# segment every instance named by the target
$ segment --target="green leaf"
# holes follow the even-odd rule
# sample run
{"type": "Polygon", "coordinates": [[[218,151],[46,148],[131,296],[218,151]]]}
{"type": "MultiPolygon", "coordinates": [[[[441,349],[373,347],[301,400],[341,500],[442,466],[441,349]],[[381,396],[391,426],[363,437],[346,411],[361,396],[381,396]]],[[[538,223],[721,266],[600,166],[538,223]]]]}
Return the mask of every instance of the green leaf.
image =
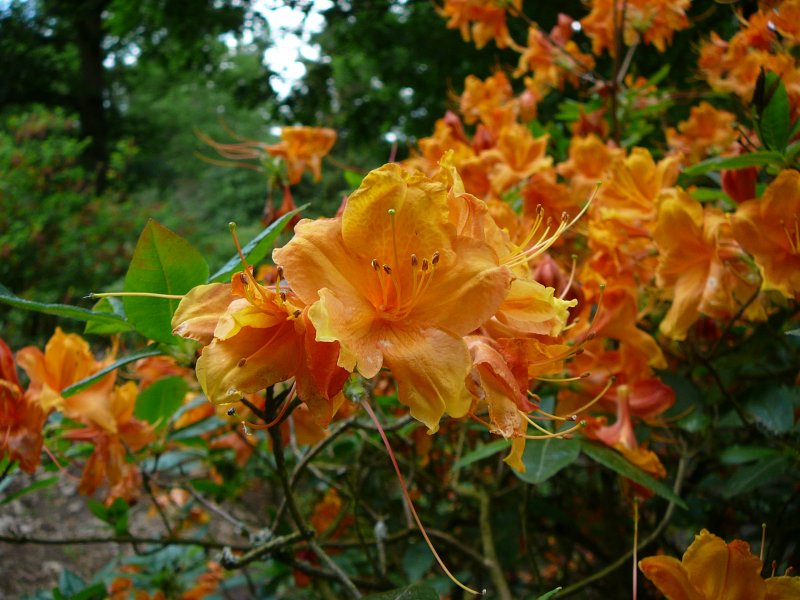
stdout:
{"type": "Polygon", "coordinates": [[[125,324],[125,321],[116,315],[106,313],[96,312],[83,308],[68,305],[43,303],[23,299],[14,294],[0,283],[0,302],[22,309],[81,321],[114,325],[125,324]]]}
{"type": "Polygon", "coordinates": [[[5,505],[23,496],[32,492],[52,486],[58,481],[58,477],[54,476],[36,481],[25,487],[17,491],[0,501],[0,505],[5,505]]]}
{"type": "MultiPolygon", "coordinates": [[[[241,250],[249,264],[257,264],[261,262],[274,245],[277,238],[292,218],[298,213],[309,206],[305,204],[284,215],[264,229],[246,245],[241,250]]],[[[241,259],[237,253],[209,278],[209,283],[228,281],[234,272],[241,270],[241,259]]]]}
{"type": "Polygon", "coordinates": [[[453,471],[457,470],[478,461],[491,456],[510,447],[510,441],[503,439],[499,439],[481,446],[469,452],[461,457],[452,467],[453,471]]]}
{"type": "Polygon", "coordinates": [[[87,506],[92,514],[99,519],[105,522],[109,521],[108,520],[108,510],[105,505],[97,500],[91,498],[87,500],[87,506]]]}
{"type": "Polygon", "coordinates": [[[349,171],[345,170],[343,173],[344,178],[349,188],[354,190],[358,188],[363,180],[363,175],[353,171],[349,171]]]}
{"type": "MultiPolygon", "coordinates": [[[[138,241],[132,260],[125,278],[124,291],[174,295],[183,295],[197,285],[205,283],[208,278],[208,266],[197,250],[181,237],[151,219],[145,227],[138,241]]],[[[171,319],[181,299],[171,299],[126,296],[123,300],[126,315],[137,331],[150,339],[169,344],[177,343],[178,338],[172,335],[171,319]]]]}
{"type": "Polygon", "coordinates": [[[604,446],[585,440],[581,440],[581,448],[586,455],[600,464],[633,481],[645,487],[653,492],[685,509],[687,508],[686,503],[668,487],[628,461],[619,453],[604,446]]]}
{"type": "Polygon", "coordinates": [[[726,448],[719,455],[720,461],[724,464],[735,465],[750,462],[768,457],[775,456],[781,454],[777,450],[770,448],[755,446],[734,445],[726,448]]]}
{"type": "Polygon", "coordinates": [[[784,456],[772,456],[759,461],[755,464],[745,467],[743,467],[724,483],[722,490],[722,494],[724,498],[728,499],[741,494],[750,492],[756,488],[767,483],[773,482],[781,473],[786,472],[789,468],[789,464],[787,460],[784,456]]]}
{"type": "Polygon", "coordinates": [[[132,353],[112,363],[96,373],[65,388],[61,392],[61,397],[67,398],[87,388],[109,373],[125,365],[143,358],[164,355],[163,351],[154,346],[148,346],[148,347],[132,353]]]}
{"type": "Polygon", "coordinates": [[[70,598],[82,591],[87,586],[83,579],[73,572],[68,569],[64,569],[60,575],[58,585],[58,590],[68,598],[70,598]]]}
{"type": "Polygon", "coordinates": [[[787,331],[786,334],[786,335],[790,335],[800,337],[800,328],[798,328],[796,329],[787,331]]]}
{"type": "Polygon", "coordinates": [[[154,424],[160,421],[160,426],[163,427],[182,404],[188,389],[188,384],[179,375],[162,379],[155,382],[140,393],[137,398],[134,413],[137,418],[154,424]]]}
{"type": "Polygon", "coordinates": [[[739,169],[744,167],[773,165],[780,166],[783,164],[783,157],[780,152],[772,151],[760,151],[747,154],[735,156],[714,157],[701,162],[684,169],[683,174],[690,176],[695,176],[704,174],[708,172],[724,169],[739,169]]]}
{"type": "Polygon", "coordinates": [[[96,313],[111,314],[119,317],[120,321],[115,323],[103,323],[91,321],[86,324],[84,331],[85,334],[110,335],[126,331],[130,331],[134,329],[132,325],[127,321],[122,300],[116,297],[106,297],[100,299],[91,310],[96,313]]]}
{"type": "Polygon", "coordinates": [[[419,581],[430,570],[434,563],[435,558],[425,543],[410,543],[407,547],[403,555],[402,564],[407,580],[414,581],[419,581]]]}
{"type": "Polygon", "coordinates": [[[537,600],[548,600],[554,597],[558,592],[562,590],[562,587],[559,587],[546,593],[545,594],[538,597],[537,600]]]}
{"type": "Polygon", "coordinates": [[[423,584],[415,584],[413,585],[385,592],[364,596],[364,600],[439,600],[439,594],[432,588],[423,584]]]}
{"type": "Polygon", "coordinates": [[[748,402],[746,406],[747,410],[755,419],[761,425],[774,434],[784,434],[790,431],[794,425],[794,405],[797,392],[786,386],[769,388],[748,402]]]}
{"type": "Polygon", "coordinates": [[[701,188],[694,188],[690,193],[693,198],[699,202],[721,202],[731,208],[735,208],[735,202],[723,190],[712,188],[701,188]]]}
{"type": "Polygon", "coordinates": [[[767,71],[764,84],[766,106],[756,105],[756,128],[760,138],[765,146],[769,149],[783,153],[786,149],[791,131],[790,108],[789,98],[785,87],[779,76],[775,73],[767,71]]]}
{"type": "Polygon", "coordinates": [[[531,484],[540,484],[574,462],[580,454],[580,442],[576,439],[548,439],[540,441],[530,440],[526,445],[522,460],[526,468],[524,473],[514,473],[517,477],[531,484]]]}

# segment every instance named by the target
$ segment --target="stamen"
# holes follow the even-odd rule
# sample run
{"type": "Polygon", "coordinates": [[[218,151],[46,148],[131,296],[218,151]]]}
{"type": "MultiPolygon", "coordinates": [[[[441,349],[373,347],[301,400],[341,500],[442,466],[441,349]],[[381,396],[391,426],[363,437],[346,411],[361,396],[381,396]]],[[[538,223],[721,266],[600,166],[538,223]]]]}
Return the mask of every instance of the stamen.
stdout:
{"type": "Polygon", "coordinates": [[[780,223],[787,237],[789,243],[791,254],[800,254],[800,219],[796,213],[793,220],[794,221],[793,228],[791,225],[787,227],[785,220],[781,219],[780,223]]]}
{"type": "Polygon", "coordinates": [[[535,378],[536,380],[545,382],[562,383],[577,381],[583,379],[587,378],[592,374],[589,372],[585,372],[576,376],[560,378],[556,377],[536,376],[535,378]]]}
{"type": "MultiPolygon", "coordinates": [[[[256,289],[265,303],[270,301],[263,288],[255,279],[243,253],[238,237],[237,230],[237,226],[235,222],[230,222],[229,227],[231,234],[242,264],[243,270],[240,274],[240,278],[247,291],[247,283],[254,283],[256,289]]],[[[248,300],[253,304],[253,299],[248,291],[248,300]]],[[[282,268],[278,266],[278,272],[282,275],[282,268]]]]}
{"type": "Polygon", "coordinates": [[[379,271],[380,269],[380,265],[378,260],[374,258],[371,262],[371,265],[375,271],[379,271]]]}
{"type": "Polygon", "coordinates": [[[178,295],[142,292],[109,292],[105,293],[90,293],[88,298],[92,299],[96,298],[117,297],[148,297],[166,299],[183,299],[185,295],[178,295]]]}
{"type": "Polygon", "coordinates": [[[237,367],[244,367],[247,361],[247,359],[245,358],[241,358],[237,363],[237,367]]]}
{"type": "Polygon", "coordinates": [[[395,219],[396,211],[393,207],[387,211],[390,219],[392,238],[393,250],[395,265],[399,267],[400,263],[398,257],[397,249],[396,232],[396,228],[395,219]]]}
{"type": "Polygon", "coordinates": [[[390,266],[386,264],[385,263],[382,267],[384,271],[387,275],[391,275],[392,274],[392,270],[390,266]]]}
{"type": "Polygon", "coordinates": [[[570,275],[566,285],[558,297],[563,300],[570,289],[573,283],[576,272],[577,258],[578,258],[576,254],[571,255],[572,261],[572,265],[570,275]]]}
{"type": "Polygon", "coordinates": [[[440,259],[440,255],[439,251],[435,251],[432,256],[432,258],[431,262],[434,267],[438,264],[440,259]]]}
{"type": "Polygon", "coordinates": [[[417,254],[412,254],[411,257],[411,264],[412,268],[416,268],[418,264],[418,259],[416,255],[417,254]]]}
{"type": "Polygon", "coordinates": [[[522,436],[527,440],[538,440],[560,438],[564,438],[568,436],[577,430],[582,428],[586,426],[586,421],[580,421],[579,423],[569,429],[562,431],[553,433],[547,432],[546,435],[538,436],[532,436],[528,435],[522,436]]]}
{"type": "Polygon", "coordinates": [[[422,271],[427,271],[429,267],[429,264],[427,259],[425,258],[423,258],[422,263],[422,268],[421,266],[422,271]]]}
{"type": "Polygon", "coordinates": [[[761,527],[762,527],[761,545],[759,557],[759,560],[763,563],[764,558],[765,544],[766,527],[766,523],[762,523],[761,527]]]}

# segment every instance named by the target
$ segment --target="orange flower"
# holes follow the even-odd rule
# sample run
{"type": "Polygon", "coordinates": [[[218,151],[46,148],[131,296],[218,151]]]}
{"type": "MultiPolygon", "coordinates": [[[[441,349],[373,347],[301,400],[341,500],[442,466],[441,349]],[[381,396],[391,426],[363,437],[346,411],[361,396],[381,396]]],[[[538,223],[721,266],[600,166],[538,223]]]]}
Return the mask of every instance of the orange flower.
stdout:
{"type": "Polygon", "coordinates": [[[591,0],[591,13],[581,20],[584,31],[591,38],[594,54],[599,55],[605,47],[613,56],[616,52],[614,19],[620,19],[625,7],[625,25],[623,34],[625,45],[630,46],[637,42],[640,36],[645,43],[654,45],[660,52],[664,52],[667,44],[671,43],[673,32],[689,27],[689,22],[685,12],[692,0],[630,0],[626,2],[619,0],[591,0]]]}
{"type": "MultiPolygon", "coordinates": [[[[658,221],[653,236],[660,252],[657,279],[658,286],[668,290],[673,301],[660,327],[661,332],[672,339],[683,340],[689,328],[701,314],[720,319],[728,318],[737,313],[741,305],[758,287],[758,275],[751,271],[744,260],[744,252],[733,238],[727,216],[718,209],[711,207],[704,208],[679,187],[670,194],[664,194],[659,207],[658,221]]],[[[759,303],[752,303],[745,314],[748,319],[762,319],[767,317],[759,303]]]]}
{"type": "Polygon", "coordinates": [[[459,109],[467,124],[473,124],[484,119],[491,109],[502,106],[509,102],[513,96],[513,90],[507,77],[502,71],[498,71],[493,75],[484,80],[472,75],[467,76],[464,83],[464,90],[459,99],[459,109]]]}
{"type": "Polygon", "coordinates": [[[710,154],[718,154],[729,153],[738,135],[733,126],[735,115],[729,112],[716,109],[707,102],[701,102],[700,106],[692,107],[689,119],[679,123],[677,128],[668,128],[666,132],[667,141],[672,150],[683,154],[687,164],[693,164],[705,158],[710,154]]]}
{"type": "Polygon", "coordinates": [[[522,0],[445,0],[444,6],[439,11],[442,16],[449,18],[447,27],[453,29],[459,29],[464,41],[474,40],[475,44],[479,49],[485,46],[493,38],[498,48],[514,45],[507,28],[506,21],[506,11],[510,9],[517,14],[521,8],[522,0]]]}
{"type": "Polygon", "coordinates": [[[284,127],[281,132],[281,142],[264,148],[269,154],[283,158],[286,165],[288,181],[291,186],[300,181],[304,170],[309,169],[318,182],[321,178],[321,159],[329,153],[336,140],[336,133],[333,129],[310,127],[284,127]]]}
{"type": "Polygon", "coordinates": [[[703,529],[686,551],[681,561],[669,556],[656,556],[645,558],[639,562],[640,569],[669,600],[790,600],[800,597],[800,579],[789,577],[772,577],[765,580],[761,578],[762,561],[751,553],[748,544],[740,539],[727,544],[720,538],[703,529]]]}
{"type": "Polygon", "coordinates": [[[87,428],[72,430],[65,433],[65,438],[77,441],[88,441],[95,445],[95,450],[86,463],[79,487],[80,493],[90,495],[106,480],[110,489],[118,486],[116,490],[112,489],[113,495],[129,499],[137,496],[139,479],[137,467],[125,461],[126,449],[137,452],[155,438],[151,425],[132,417],[137,394],[137,385],[131,381],[123,385],[115,387],[106,397],[106,408],[113,421],[100,424],[93,421],[87,428]]]}
{"type": "Polygon", "coordinates": [[[21,469],[32,474],[40,462],[40,456],[43,442],[42,431],[46,415],[39,406],[32,402],[28,396],[24,394],[19,381],[12,353],[6,343],[0,337],[0,460],[7,454],[10,461],[19,461],[21,469]]]}
{"type": "Polygon", "coordinates": [[[609,146],[596,135],[590,134],[585,136],[574,135],[570,142],[568,160],[557,165],[556,170],[563,177],[568,180],[574,199],[585,201],[596,187],[599,182],[603,181],[609,169],[615,161],[623,156],[623,151],[609,146]]]}
{"type": "Polygon", "coordinates": [[[496,254],[487,244],[475,238],[459,237],[450,221],[447,187],[419,173],[409,174],[396,164],[389,164],[369,173],[358,190],[351,195],[341,218],[300,222],[290,243],[273,252],[273,260],[284,268],[287,280],[298,298],[310,307],[308,313],[318,341],[338,341],[341,346],[338,364],[349,371],[358,370],[364,377],[373,378],[385,364],[398,382],[400,401],[411,408],[411,414],[435,431],[444,412],[459,418],[467,413],[472,400],[464,382],[471,369],[470,355],[463,337],[490,318],[504,298],[512,277],[507,269],[499,266],[496,254]]]}
{"type": "Polygon", "coordinates": [[[96,361],[86,341],[76,334],[65,334],[58,328],[48,342],[44,352],[32,346],[21,349],[17,354],[17,362],[26,372],[30,380],[30,386],[26,393],[29,401],[37,405],[47,414],[54,409],[61,411],[67,417],[87,424],[94,423],[109,430],[114,429],[114,418],[109,412],[106,398],[114,384],[116,373],[110,373],[84,390],[66,399],[61,396],[61,391],[71,385],[97,372],[110,360],[96,361]]]}
{"type": "Polygon", "coordinates": [[[547,134],[535,139],[529,128],[518,123],[504,128],[500,134],[495,148],[485,152],[482,158],[492,158],[496,163],[488,174],[492,190],[498,196],[505,191],[536,173],[552,166],[553,158],[546,156],[545,151],[549,138],[547,134]]]}
{"type": "Polygon", "coordinates": [[[794,170],[783,170],[766,190],[761,198],[741,203],[732,218],[733,234],[743,248],[753,256],[763,276],[762,289],[767,290],[776,290],[788,298],[797,297],[800,292],[800,173],[794,170]]]}
{"type": "Polygon", "coordinates": [[[315,341],[315,329],[309,320],[306,306],[291,292],[279,291],[279,286],[268,288],[258,283],[248,270],[233,275],[232,284],[212,284],[199,286],[190,291],[181,302],[172,320],[175,334],[195,340],[206,346],[196,365],[197,380],[212,403],[233,403],[245,393],[252,393],[294,377],[296,382],[298,395],[309,407],[321,426],[326,427],[341,401],[339,394],[348,372],[337,367],[338,344],[315,341]]]}

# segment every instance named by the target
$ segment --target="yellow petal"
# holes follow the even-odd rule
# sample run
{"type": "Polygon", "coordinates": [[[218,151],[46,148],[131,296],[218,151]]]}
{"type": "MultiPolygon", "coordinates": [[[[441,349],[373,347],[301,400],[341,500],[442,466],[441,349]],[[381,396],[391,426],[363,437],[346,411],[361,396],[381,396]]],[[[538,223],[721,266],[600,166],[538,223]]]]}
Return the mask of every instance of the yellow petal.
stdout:
{"type": "Polygon", "coordinates": [[[665,595],[668,600],[707,600],[704,596],[695,588],[689,580],[685,569],[681,562],[672,557],[662,556],[652,556],[639,561],[639,567],[648,579],[653,582],[660,591],[665,595]]]}
{"type": "Polygon", "coordinates": [[[689,579],[707,600],[762,600],[766,592],[766,586],[760,575],[762,564],[758,558],[750,553],[748,545],[740,540],[727,544],[720,538],[704,530],[695,539],[684,555],[683,562],[689,579]]]}

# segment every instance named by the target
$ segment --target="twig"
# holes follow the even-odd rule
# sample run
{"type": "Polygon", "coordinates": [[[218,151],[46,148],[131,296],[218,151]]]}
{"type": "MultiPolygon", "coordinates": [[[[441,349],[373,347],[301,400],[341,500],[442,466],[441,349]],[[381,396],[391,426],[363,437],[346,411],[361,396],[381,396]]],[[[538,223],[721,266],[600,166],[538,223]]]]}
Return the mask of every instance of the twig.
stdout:
{"type": "Polygon", "coordinates": [[[262,544],[248,550],[242,556],[236,557],[226,556],[221,562],[222,566],[231,570],[242,568],[254,561],[303,539],[304,535],[300,532],[294,532],[287,535],[274,538],[262,544]]]}
{"type": "Polygon", "coordinates": [[[491,522],[491,507],[490,498],[486,490],[463,485],[456,488],[457,493],[477,499],[479,506],[479,527],[484,557],[484,561],[496,590],[499,600],[512,600],[511,592],[501,568],[494,543],[491,522]]]}
{"type": "Polygon", "coordinates": [[[101,544],[154,544],[164,546],[172,545],[197,546],[209,549],[222,549],[226,547],[239,551],[246,551],[251,547],[242,545],[234,545],[208,540],[199,540],[173,537],[159,538],[128,536],[90,536],[71,538],[56,538],[52,537],[42,538],[31,536],[18,536],[0,535],[0,542],[18,545],[26,544],[47,545],[78,545],[101,544]]]}
{"type": "Polygon", "coordinates": [[[279,428],[275,427],[269,430],[273,445],[273,454],[275,458],[277,473],[281,482],[289,512],[303,536],[308,539],[308,544],[310,548],[324,565],[334,573],[345,589],[350,597],[358,599],[362,597],[352,580],[348,576],[329,556],[313,537],[314,533],[308,526],[296,502],[291,488],[284,455],[283,442],[279,428]]]}

